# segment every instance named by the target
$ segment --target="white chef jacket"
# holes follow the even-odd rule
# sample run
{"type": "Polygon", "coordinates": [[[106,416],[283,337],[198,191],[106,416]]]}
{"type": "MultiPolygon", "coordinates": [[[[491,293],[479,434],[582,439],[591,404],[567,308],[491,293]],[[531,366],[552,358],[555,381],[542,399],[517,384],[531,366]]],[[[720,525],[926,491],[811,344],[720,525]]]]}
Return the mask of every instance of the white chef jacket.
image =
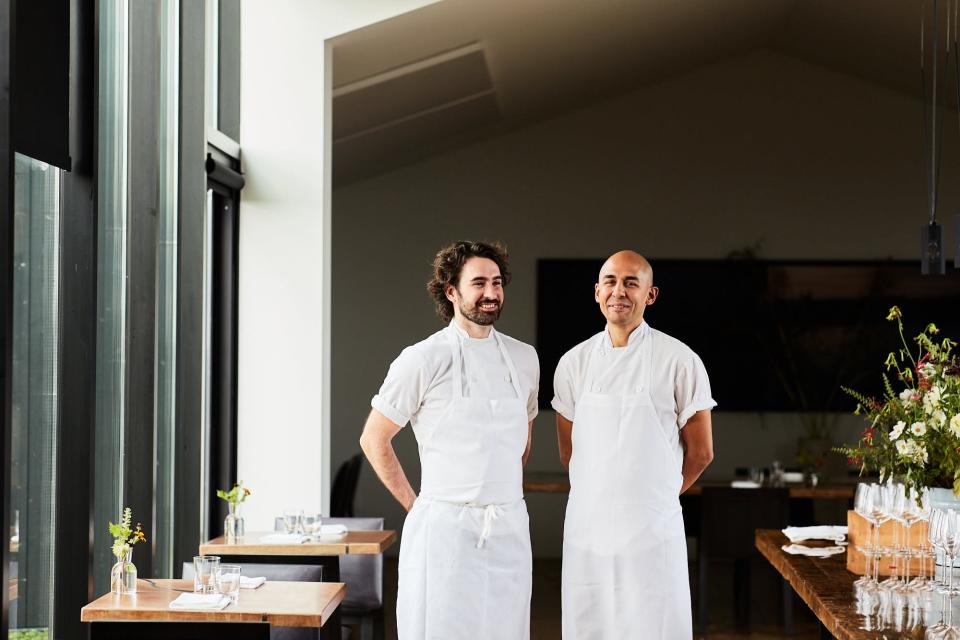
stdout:
{"type": "Polygon", "coordinates": [[[555,374],[552,407],[571,422],[575,422],[576,402],[585,391],[608,394],[631,394],[639,391],[641,375],[637,354],[640,341],[652,340],[652,349],[650,394],[652,402],[666,437],[678,460],[682,462],[683,450],[678,434],[694,412],[715,407],[706,370],[700,358],[688,347],[678,340],[652,328],[644,321],[629,335],[627,347],[615,348],[606,329],[571,349],[559,361],[555,374]],[[595,358],[600,359],[593,389],[583,389],[588,369],[595,358]]]}
{"type": "MultiPolygon", "coordinates": [[[[462,351],[463,396],[494,399],[516,398],[509,371],[494,337],[495,329],[485,338],[472,338],[452,320],[448,327],[403,350],[392,364],[378,393],[371,401],[371,406],[393,422],[402,427],[409,422],[415,429],[419,423],[434,424],[441,418],[453,396],[453,357],[446,333],[453,332],[460,342],[462,351]]],[[[516,368],[519,378],[519,385],[525,396],[528,420],[532,422],[538,411],[539,362],[534,347],[500,333],[500,337],[516,368]]]]}

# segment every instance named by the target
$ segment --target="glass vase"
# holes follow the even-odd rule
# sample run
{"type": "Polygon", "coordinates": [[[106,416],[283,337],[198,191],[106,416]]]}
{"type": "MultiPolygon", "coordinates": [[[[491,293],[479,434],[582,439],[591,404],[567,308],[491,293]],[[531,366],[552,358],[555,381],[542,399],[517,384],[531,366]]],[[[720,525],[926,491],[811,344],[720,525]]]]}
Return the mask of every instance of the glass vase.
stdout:
{"type": "Polygon", "coordinates": [[[120,595],[133,594],[137,593],[137,570],[135,566],[132,562],[132,549],[128,549],[122,556],[119,556],[117,561],[113,566],[111,570],[111,589],[112,593],[120,595]]]}
{"type": "Polygon", "coordinates": [[[225,519],[224,524],[224,535],[227,543],[234,543],[239,539],[243,538],[245,529],[244,521],[240,513],[240,504],[228,503],[228,514],[225,519]]]}

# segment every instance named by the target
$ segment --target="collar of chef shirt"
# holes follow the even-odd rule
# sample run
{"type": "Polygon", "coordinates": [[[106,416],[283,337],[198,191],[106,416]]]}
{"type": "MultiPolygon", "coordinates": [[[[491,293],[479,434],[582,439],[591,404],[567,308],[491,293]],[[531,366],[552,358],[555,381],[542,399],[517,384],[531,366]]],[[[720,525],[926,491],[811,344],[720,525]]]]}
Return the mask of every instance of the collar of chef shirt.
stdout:
{"type": "MultiPolygon", "coordinates": [[[[631,333],[628,338],[627,348],[640,343],[649,332],[649,325],[643,320],[631,333]]],[[[607,327],[603,332],[600,347],[601,354],[605,355],[613,351],[614,347],[607,327]]]]}
{"type": "Polygon", "coordinates": [[[491,332],[487,338],[473,338],[462,328],[457,324],[455,318],[450,321],[449,327],[453,329],[461,344],[486,344],[490,341],[495,340],[495,328],[491,327],[491,332]]]}

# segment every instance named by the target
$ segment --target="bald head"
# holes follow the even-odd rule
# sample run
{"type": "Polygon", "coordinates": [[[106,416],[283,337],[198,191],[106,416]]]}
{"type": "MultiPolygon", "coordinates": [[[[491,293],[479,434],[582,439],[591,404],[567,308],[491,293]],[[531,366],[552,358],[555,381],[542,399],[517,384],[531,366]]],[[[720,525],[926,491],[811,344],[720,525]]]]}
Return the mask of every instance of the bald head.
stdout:
{"type": "Polygon", "coordinates": [[[622,332],[621,338],[627,334],[642,323],[645,307],[654,303],[658,294],[658,289],[653,284],[653,270],[649,262],[641,255],[633,251],[625,250],[611,255],[602,266],[595,289],[595,299],[608,322],[608,327],[622,332]]]}
{"type": "Polygon", "coordinates": [[[648,284],[652,284],[653,280],[653,271],[652,267],[645,257],[634,251],[630,250],[621,250],[610,256],[605,262],[601,268],[598,282],[602,280],[605,273],[617,273],[634,272],[638,277],[645,276],[648,284]]]}

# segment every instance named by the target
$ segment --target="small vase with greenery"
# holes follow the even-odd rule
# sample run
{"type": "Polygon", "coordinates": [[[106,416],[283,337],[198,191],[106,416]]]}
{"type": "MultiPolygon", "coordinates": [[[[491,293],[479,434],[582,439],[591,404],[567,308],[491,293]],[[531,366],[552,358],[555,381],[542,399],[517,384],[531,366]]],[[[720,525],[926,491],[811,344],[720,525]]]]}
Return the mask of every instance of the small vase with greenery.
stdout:
{"type": "Polygon", "coordinates": [[[227,502],[228,506],[228,514],[225,519],[224,524],[224,535],[227,543],[233,543],[244,536],[245,530],[244,521],[240,513],[240,506],[251,493],[250,489],[243,486],[241,482],[236,482],[229,491],[221,490],[217,490],[216,495],[227,502]]]}
{"type": "Polygon", "coordinates": [[[119,523],[109,523],[109,531],[113,538],[112,551],[117,560],[111,571],[111,592],[121,595],[137,593],[137,570],[132,561],[132,548],[136,543],[147,541],[139,522],[135,528],[131,528],[132,520],[132,510],[128,507],[123,510],[121,519],[119,523]]]}

